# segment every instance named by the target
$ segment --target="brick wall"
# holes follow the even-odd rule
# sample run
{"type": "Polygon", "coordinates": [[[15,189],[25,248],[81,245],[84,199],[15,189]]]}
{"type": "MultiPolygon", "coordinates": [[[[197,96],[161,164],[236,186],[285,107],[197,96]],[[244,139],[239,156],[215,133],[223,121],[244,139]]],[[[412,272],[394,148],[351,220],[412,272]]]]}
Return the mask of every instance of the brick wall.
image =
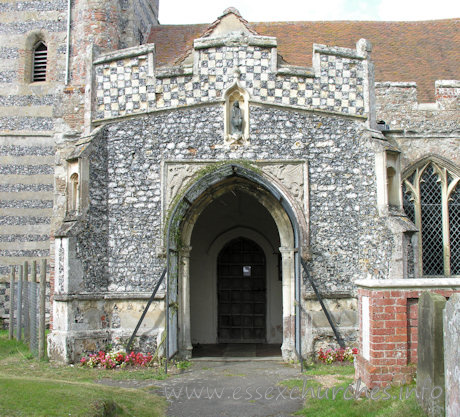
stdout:
{"type": "Polygon", "coordinates": [[[460,292],[460,280],[434,279],[417,279],[415,280],[389,280],[385,282],[378,282],[378,286],[369,289],[369,280],[366,280],[366,287],[361,286],[363,282],[358,281],[358,301],[360,333],[359,340],[359,353],[356,366],[356,378],[360,378],[369,388],[391,384],[398,384],[409,383],[416,374],[417,355],[418,307],[418,299],[423,291],[431,291],[448,298],[455,292],[460,292]],[[442,288],[444,281],[451,281],[455,283],[448,288],[442,288]],[[366,315],[369,319],[369,328],[368,335],[365,329],[366,315]],[[410,288],[409,284],[417,284],[421,281],[424,286],[410,288]],[[367,301],[362,302],[365,296],[368,300],[369,312],[366,308],[367,301]],[[396,288],[391,288],[395,281],[399,284],[396,288]],[[366,357],[366,344],[368,344],[368,357],[366,357]],[[440,286],[436,288],[436,282],[440,286]]]}

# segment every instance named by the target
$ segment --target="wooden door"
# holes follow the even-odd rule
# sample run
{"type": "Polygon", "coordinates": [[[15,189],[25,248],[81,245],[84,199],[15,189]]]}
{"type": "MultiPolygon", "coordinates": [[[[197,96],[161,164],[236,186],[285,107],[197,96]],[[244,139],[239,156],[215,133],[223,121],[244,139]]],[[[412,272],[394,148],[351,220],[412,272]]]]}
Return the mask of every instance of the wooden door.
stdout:
{"type": "Polygon", "coordinates": [[[218,323],[218,337],[219,343],[260,343],[266,341],[266,261],[264,252],[256,243],[248,239],[241,237],[230,241],[221,251],[218,256],[217,267],[218,323]]]}

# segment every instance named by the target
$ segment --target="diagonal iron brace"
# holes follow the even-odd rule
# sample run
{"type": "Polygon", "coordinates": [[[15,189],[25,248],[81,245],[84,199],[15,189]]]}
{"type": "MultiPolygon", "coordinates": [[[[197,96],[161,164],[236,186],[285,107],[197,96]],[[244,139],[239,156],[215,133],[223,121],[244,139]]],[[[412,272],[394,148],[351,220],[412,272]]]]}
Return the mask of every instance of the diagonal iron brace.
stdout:
{"type": "Polygon", "coordinates": [[[319,301],[328,321],[334,333],[338,343],[341,348],[345,349],[345,343],[338,331],[329,313],[313,280],[311,276],[308,271],[305,261],[301,258],[301,264],[314,291],[318,300],[319,301]]]}
{"type": "Polygon", "coordinates": [[[138,322],[134,331],[126,347],[126,351],[130,353],[130,348],[136,335],[149,308],[154,299],[157,292],[165,277],[167,271],[166,267],[162,273],[161,277],[156,285],[152,294],[143,312],[141,317],[138,322]]]}

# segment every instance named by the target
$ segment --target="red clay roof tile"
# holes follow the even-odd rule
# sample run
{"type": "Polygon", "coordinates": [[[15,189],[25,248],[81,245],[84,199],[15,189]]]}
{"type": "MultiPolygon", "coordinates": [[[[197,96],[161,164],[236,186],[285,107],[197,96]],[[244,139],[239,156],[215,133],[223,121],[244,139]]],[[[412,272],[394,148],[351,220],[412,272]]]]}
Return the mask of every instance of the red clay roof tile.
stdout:
{"type": "MultiPolygon", "coordinates": [[[[260,35],[275,36],[278,41],[278,52],[289,64],[310,67],[312,63],[312,44],[317,43],[342,47],[355,48],[356,42],[361,38],[368,39],[373,44],[372,58],[375,64],[375,81],[399,81],[403,82],[416,81],[418,88],[418,101],[423,102],[434,102],[435,80],[460,79],[460,19],[449,19],[447,20],[408,22],[331,21],[317,22],[280,22],[252,23],[248,24],[260,35]]],[[[199,25],[166,25],[153,27],[147,42],[156,43],[157,65],[172,65],[192,47],[193,40],[205,34],[210,25],[201,24],[199,25]]]]}

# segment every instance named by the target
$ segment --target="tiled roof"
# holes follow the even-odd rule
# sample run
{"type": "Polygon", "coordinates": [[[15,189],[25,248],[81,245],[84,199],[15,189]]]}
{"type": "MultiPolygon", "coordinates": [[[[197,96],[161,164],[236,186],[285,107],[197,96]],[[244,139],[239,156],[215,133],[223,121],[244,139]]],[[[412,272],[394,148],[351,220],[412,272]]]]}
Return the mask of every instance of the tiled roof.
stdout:
{"type": "MultiPolygon", "coordinates": [[[[418,90],[418,101],[423,102],[434,102],[434,85],[436,80],[445,80],[460,79],[460,19],[412,22],[377,22],[355,21],[301,22],[249,23],[250,27],[260,35],[273,36],[278,39],[278,52],[288,64],[312,67],[312,44],[316,43],[342,47],[355,48],[356,42],[361,38],[368,39],[373,44],[372,58],[375,64],[375,81],[386,81],[417,82],[418,90]]],[[[152,29],[148,41],[156,43],[157,65],[173,65],[193,46],[193,40],[205,34],[210,25],[199,24],[197,25],[162,25],[152,29]]]]}

